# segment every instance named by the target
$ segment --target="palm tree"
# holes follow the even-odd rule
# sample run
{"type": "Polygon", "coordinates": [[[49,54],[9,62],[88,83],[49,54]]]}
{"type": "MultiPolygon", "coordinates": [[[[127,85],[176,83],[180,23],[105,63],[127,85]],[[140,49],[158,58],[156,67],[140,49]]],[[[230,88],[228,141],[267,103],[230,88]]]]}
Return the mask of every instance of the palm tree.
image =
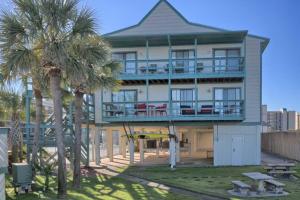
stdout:
{"type": "Polygon", "coordinates": [[[1,42],[6,48],[5,53],[10,52],[13,54],[21,51],[24,53],[33,53],[23,49],[31,47],[35,55],[39,55],[41,61],[40,65],[50,80],[50,88],[53,100],[55,121],[56,141],[58,156],[58,198],[64,198],[66,194],[66,167],[64,141],[62,118],[62,103],[61,80],[68,70],[69,66],[74,71],[80,72],[80,67],[76,67],[69,65],[70,61],[69,51],[74,39],[80,37],[97,35],[95,29],[95,21],[93,18],[93,13],[87,9],[77,10],[78,0],[24,0],[13,0],[15,7],[13,12],[4,12],[1,17],[2,24],[1,29],[1,42]],[[10,30],[5,28],[9,24],[10,30]]]}
{"type": "MultiPolygon", "coordinates": [[[[30,77],[32,81],[36,107],[36,111],[33,143],[32,150],[32,158],[33,166],[36,166],[37,162],[37,154],[39,147],[40,126],[42,119],[42,110],[43,106],[42,101],[43,97],[42,95],[42,91],[45,90],[47,85],[45,81],[45,77],[43,72],[38,65],[39,65],[39,57],[32,47],[28,47],[24,46],[16,51],[13,51],[9,43],[2,42],[0,46],[3,54],[3,62],[1,66],[2,75],[3,79],[8,81],[15,80],[21,76],[25,81],[30,77]]],[[[5,15],[0,21],[0,29],[2,30],[1,34],[4,37],[8,37],[11,31],[15,29],[14,25],[5,15]]],[[[21,46],[23,42],[19,43],[15,42],[17,46],[21,46]]]]}
{"type": "Polygon", "coordinates": [[[110,53],[109,48],[105,42],[100,38],[102,37],[81,37],[76,40],[73,40],[73,44],[70,50],[70,64],[81,69],[81,73],[77,73],[77,71],[71,70],[67,73],[66,81],[73,90],[75,97],[75,143],[74,148],[75,150],[74,155],[73,184],[73,188],[80,188],[80,171],[81,149],[81,134],[83,114],[83,98],[85,94],[88,94],[101,87],[115,87],[119,82],[115,79],[116,75],[119,70],[119,65],[116,63],[111,61],[109,57],[110,53]]]}
{"type": "Polygon", "coordinates": [[[2,86],[0,92],[0,103],[3,108],[5,114],[6,113],[10,118],[10,127],[9,140],[12,146],[12,162],[17,163],[21,161],[22,161],[22,134],[20,129],[20,125],[22,108],[22,97],[21,97],[19,92],[14,88],[13,88],[6,86],[2,86]]]}

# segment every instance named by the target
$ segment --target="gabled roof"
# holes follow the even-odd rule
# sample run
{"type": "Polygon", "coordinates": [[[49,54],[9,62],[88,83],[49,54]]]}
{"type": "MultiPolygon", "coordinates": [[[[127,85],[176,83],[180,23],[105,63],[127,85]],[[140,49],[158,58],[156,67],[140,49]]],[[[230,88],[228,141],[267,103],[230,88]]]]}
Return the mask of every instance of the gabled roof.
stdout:
{"type": "MultiPolygon", "coordinates": [[[[133,36],[138,36],[164,35],[162,34],[169,35],[179,34],[190,33],[202,33],[230,32],[229,30],[218,28],[196,23],[190,22],[178,11],[166,0],[160,0],[142,19],[138,24],[125,28],[105,34],[104,37],[109,38],[113,38],[133,36]]],[[[263,37],[248,34],[248,36],[256,38],[262,41],[262,49],[264,50],[268,43],[270,39],[263,37]]]]}

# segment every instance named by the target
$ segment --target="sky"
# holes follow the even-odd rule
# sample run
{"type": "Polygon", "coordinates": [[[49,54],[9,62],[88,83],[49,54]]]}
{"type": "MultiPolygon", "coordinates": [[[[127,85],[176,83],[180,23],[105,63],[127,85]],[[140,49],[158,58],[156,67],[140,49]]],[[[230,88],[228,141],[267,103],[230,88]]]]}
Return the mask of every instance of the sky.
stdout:
{"type": "MultiPolygon", "coordinates": [[[[263,104],[268,104],[268,110],[278,110],[284,107],[290,110],[295,110],[300,112],[300,0],[202,0],[168,0],[188,21],[231,30],[247,30],[252,34],[270,38],[270,42],[263,55],[263,87],[263,104]]],[[[106,33],[126,27],[137,24],[159,0],[81,0],[81,6],[86,6],[93,9],[98,22],[99,33],[106,33]]],[[[9,0],[0,0],[0,8],[10,9],[9,0]]]]}

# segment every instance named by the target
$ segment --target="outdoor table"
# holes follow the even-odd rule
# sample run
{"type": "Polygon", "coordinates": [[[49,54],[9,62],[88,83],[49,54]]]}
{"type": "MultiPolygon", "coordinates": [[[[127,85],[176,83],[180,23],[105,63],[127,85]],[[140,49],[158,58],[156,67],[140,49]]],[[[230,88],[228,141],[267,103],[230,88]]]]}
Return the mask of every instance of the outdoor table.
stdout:
{"type": "Polygon", "coordinates": [[[295,164],[293,163],[280,163],[276,164],[267,164],[267,166],[273,168],[271,169],[276,170],[277,167],[281,167],[285,168],[286,171],[289,171],[290,169],[290,167],[295,167],[295,164]]]}
{"type": "Polygon", "coordinates": [[[268,175],[257,172],[250,172],[248,173],[243,173],[244,176],[246,176],[255,181],[258,181],[258,190],[257,190],[260,194],[260,192],[264,192],[265,190],[264,184],[264,180],[269,180],[274,178],[272,176],[268,176],[268,175]]]}
{"type": "Polygon", "coordinates": [[[149,113],[150,116],[154,116],[155,112],[155,105],[148,105],[148,109],[149,113]]]}

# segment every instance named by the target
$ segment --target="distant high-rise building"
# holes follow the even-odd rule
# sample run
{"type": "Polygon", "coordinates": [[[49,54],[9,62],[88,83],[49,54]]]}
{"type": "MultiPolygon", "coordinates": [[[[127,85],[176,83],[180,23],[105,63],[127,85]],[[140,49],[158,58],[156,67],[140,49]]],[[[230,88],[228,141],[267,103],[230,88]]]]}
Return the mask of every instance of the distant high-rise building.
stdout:
{"type": "Polygon", "coordinates": [[[300,129],[300,114],[295,111],[289,111],[285,108],[284,108],[279,111],[267,111],[267,107],[266,105],[262,105],[262,120],[263,132],[274,131],[281,131],[296,130],[300,129]]]}

